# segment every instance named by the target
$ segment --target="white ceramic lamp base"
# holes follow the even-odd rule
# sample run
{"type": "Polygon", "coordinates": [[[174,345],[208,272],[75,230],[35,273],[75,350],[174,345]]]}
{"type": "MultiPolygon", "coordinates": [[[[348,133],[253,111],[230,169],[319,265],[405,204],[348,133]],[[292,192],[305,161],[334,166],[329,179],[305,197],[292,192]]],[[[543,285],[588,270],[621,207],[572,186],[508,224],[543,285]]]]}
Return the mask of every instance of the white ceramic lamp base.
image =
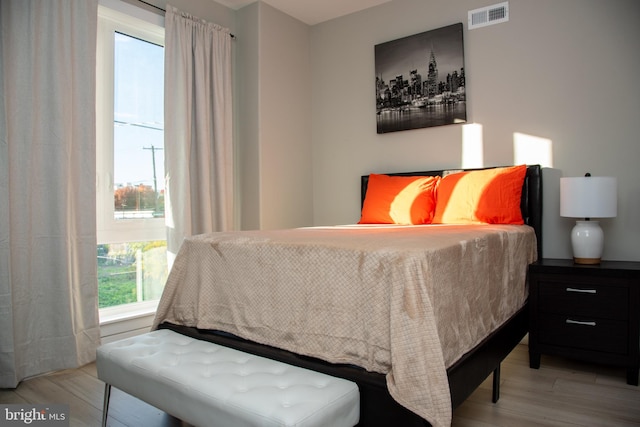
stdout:
{"type": "Polygon", "coordinates": [[[586,220],[588,221],[577,221],[571,233],[571,239],[573,251],[574,262],[578,264],[599,264],[602,256],[604,240],[603,232],[598,221],[586,220]]]}

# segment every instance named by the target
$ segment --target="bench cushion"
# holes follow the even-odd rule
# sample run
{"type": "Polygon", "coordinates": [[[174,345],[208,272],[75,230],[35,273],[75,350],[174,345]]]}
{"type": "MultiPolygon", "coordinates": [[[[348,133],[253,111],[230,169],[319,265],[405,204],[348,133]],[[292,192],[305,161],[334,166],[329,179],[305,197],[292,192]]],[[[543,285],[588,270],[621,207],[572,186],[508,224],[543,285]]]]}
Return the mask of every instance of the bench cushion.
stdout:
{"type": "Polygon", "coordinates": [[[98,348],[96,364],[99,378],[106,383],[116,387],[191,424],[206,426],[355,426],[359,419],[359,392],[356,383],[323,374],[185,336],[169,330],[159,330],[104,345],[98,348]]]}

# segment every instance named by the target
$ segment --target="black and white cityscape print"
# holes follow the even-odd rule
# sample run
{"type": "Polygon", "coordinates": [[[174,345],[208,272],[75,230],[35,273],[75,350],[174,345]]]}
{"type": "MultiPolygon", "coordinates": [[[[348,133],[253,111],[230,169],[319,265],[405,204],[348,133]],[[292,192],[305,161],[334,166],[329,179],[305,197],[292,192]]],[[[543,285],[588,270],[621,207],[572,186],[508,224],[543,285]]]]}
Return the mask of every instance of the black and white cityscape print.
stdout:
{"type": "Polygon", "coordinates": [[[375,69],[377,133],[383,133],[466,122],[466,103],[463,34],[463,24],[459,23],[384,43],[375,46],[375,69]]]}

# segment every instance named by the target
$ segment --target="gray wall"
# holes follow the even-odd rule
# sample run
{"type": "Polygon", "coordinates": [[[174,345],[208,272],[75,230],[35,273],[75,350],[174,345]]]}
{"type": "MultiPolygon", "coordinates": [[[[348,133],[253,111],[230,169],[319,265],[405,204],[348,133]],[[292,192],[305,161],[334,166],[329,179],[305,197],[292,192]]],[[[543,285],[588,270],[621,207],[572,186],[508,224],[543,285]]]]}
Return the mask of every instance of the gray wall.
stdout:
{"type": "Polygon", "coordinates": [[[312,208],[311,105],[309,27],[265,3],[258,2],[238,10],[238,30],[236,74],[238,78],[239,105],[236,117],[240,166],[241,229],[268,229],[298,227],[311,225],[313,216],[312,208]]]}
{"type": "MultiPolygon", "coordinates": [[[[162,9],[166,9],[166,5],[169,4],[177,8],[194,16],[230,29],[233,34],[235,27],[235,12],[231,9],[219,3],[209,0],[143,0],[147,3],[153,5],[162,9]]],[[[164,15],[164,13],[158,10],[137,0],[121,0],[122,2],[131,4],[138,8],[142,8],[154,13],[158,13],[164,15]]],[[[100,0],[101,3],[111,2],[115,0],[100,0]]]]}
{"type": "Polygon", "coordinates": [[[481,125],[483,146],[483,166],[514,164],[514,139],[523,138],[534,141],[536,163],[541,150],[548,144],[551,150],[545,174],[545,216],[544,253],[546,257],[571,258],[569,232],[574,223],[573,219],[559,217],[558,188],[560,176],[581,176],[588,171],[595,175],[618,177],[618,218],[600,220],[606,235],[604,259],[640,260],[640,225],[637,220],[640,210],[640,181],[637,173],[640,145],[637,129],[640,116],[640,93],[635,75],[640,68],[640,25],[640,2],[633,0],[510,0],[510,21],[505,23],[468,31],[466,11],[498,2],[474,0],[395,0],[386,4],[311,27],[312,95],[311,101],[313,158],[314,223],[320,225],[356,222],[359,217],[359,178],[360,174],[432,169],[464,166],[462,159],[465,125],[453,125],[376,135],[374,80],[374,45],[458,22],[463,22],[468,99],[468,122],[481,125]]]}
{"type": "Polygon", "coordinates": [[[635,173],[640,156],[640,143],[636,130],[640,114],[640,95],[635,74],[640,68],[640,25],[640,2],[633,0],[509,0],[510,22],[468,31],[466,11],[499,2],[479,0],[395,0],[385,4],[310,27],[260,1],[235,12],[205,0],[179,0],[175,6],[232,29],[238,37],[235,43],[236,113],[241,228],[275,228],[350,223],[359,219],[359,175],[372,173],[468,166],[464,148],[469,130],[482,136],[482,156],[471,160],[486,166],[542,161],[545,167],[545,211],[544,254],[548,257],[571,258],[569,235],[574,220],[558,216],[559,177],[585,174],[618,177],[618,218],[600,220],[606,235],[604,259],[640,260],[640,223],[640,181],[635,173]],[[374,45],[458,22],[463,22],[468,99],[467,112],[470,125],[454,125],[377,135],[375,130],[374,45]],[[533,141],[534,154],[515,158],[514,144],[521,139],[533,141]]]}

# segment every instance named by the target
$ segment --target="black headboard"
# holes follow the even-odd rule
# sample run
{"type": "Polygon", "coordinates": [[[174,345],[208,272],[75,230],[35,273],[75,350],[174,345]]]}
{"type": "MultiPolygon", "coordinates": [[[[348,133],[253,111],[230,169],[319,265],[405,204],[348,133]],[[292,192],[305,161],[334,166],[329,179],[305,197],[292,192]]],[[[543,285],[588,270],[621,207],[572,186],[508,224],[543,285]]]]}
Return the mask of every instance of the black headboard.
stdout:
{"type": "MultiPolygon", "coordinates": [[[[522,216],[526,224],[534,228],[537,240],[538,259],[542,259],[542,184],[541,167],[538,165],[528,165],[523,187],[521,205],[522,216]]],[[[401,176],[442,176],[447,172],[458,172],[462,169],[451,169],[449,170],[444,170],[413,172],[390,173],[386,175],[401,176]]],[[[363,204],[368,184],[369,175],[365,175],[361,177],[361,208],[363,204]]],[[[463,169],[466,171],[479,169],[463,169]]]]}

